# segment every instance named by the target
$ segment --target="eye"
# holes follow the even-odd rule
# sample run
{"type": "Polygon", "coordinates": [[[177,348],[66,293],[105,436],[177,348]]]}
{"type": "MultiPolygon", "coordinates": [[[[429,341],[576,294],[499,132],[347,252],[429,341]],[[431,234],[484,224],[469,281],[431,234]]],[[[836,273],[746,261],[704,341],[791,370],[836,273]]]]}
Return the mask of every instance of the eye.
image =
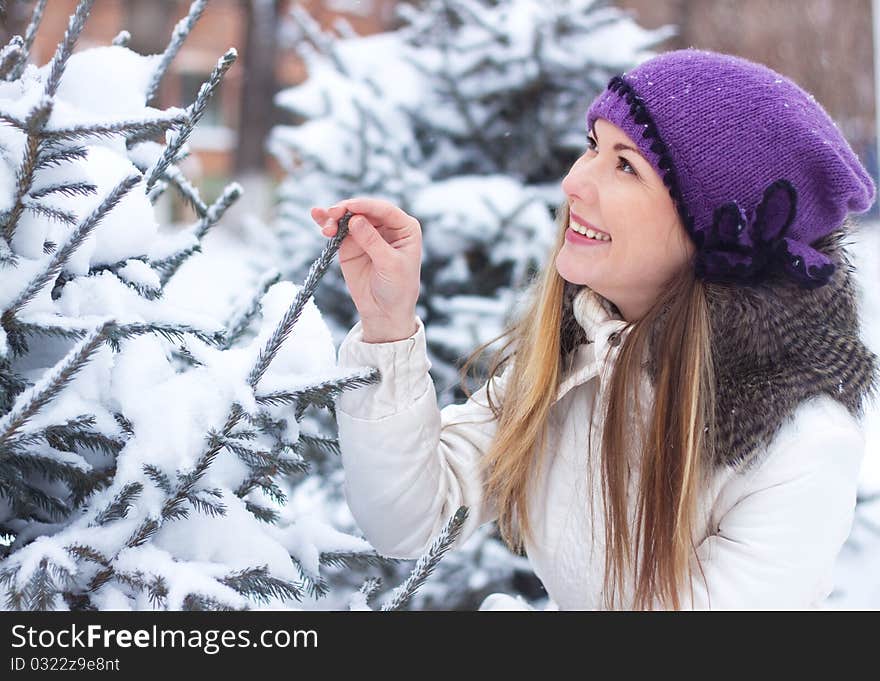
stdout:
{"type": "MultiPolygon", "coordinates": [[[[638,177],[638,173],[637,173],[632,165],[623,157],[619,157],[620,163],[618,166],[619,167],[629,168],[630,172],[633,176],[638,177]]],[[[589,134],[587,138],[588,144],[588,149],[594,151],[596,150],[597,143],[595,139],[589,134]]]]}

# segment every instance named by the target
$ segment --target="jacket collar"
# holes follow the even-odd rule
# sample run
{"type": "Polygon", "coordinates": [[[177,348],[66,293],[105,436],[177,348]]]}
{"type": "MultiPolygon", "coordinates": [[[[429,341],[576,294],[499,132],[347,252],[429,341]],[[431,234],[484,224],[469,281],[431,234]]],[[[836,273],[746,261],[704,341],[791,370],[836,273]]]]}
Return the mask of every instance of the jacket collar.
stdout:
{"type": "MultiPolygon", "coordinates": [[[[847,251],[845,224],[813,243],[813,247],[827,255],[836,268],[828,284],[814,289],[803,289],[787,279],[777,278],[752,286],[706,283],[706,294],[710,317],[712,357],[716,378],[716,458],[709,466],[746,466],[756,461],[801,402],[824,394],[844,405],[853,416],[861,418],[867,398],[880,392],[879,359],[862,343],[854,269],[847,251]]],[[[606,358],[609,371],[620,345],[613,344],[615,332],[622,343],[631,328],[609,301],[587,287],[568,284],[564,301],[563,328],[564,348],[572,348],[566,355],[569,368],[558,388],[556,401],[576,386],[598,376],[602,358],[606,358]]],[[[665,310],[652,330],[647,365],[648,385],[654,385],[663,353],[668,351],[658,343],[666,318],[665,310]]]]}
{"type": "Polygon", "coordinates": [[[598,375],[601,363],[596,360],[604,358],[609,359],[608,366],[612,364],[617,349],[631,327],[611,303],[588,287],[582,287],[573,297],[571,310],[574,318],[584,332],[586,341],[576,347],[570,356],[570,369],[557,390],[556,401],[562,398],[568,391],[598,375]]]}

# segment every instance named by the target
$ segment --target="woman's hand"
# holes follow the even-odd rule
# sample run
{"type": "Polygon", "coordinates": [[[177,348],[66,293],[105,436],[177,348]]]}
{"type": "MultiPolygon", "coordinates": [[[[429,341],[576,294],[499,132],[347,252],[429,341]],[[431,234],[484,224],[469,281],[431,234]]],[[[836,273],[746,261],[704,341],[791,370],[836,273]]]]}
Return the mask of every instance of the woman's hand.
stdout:
{"type": "Polygon", "coordinates": [[[365,342],[388,342],[409,337],[417,330],[415,311],[420,289],[420,273],[422,244],[420,224],[416,219],[388,201],[363,197],[347,199],[328,209],[313,207],[310,212],[312,217],[321,227],[322,234],[329,238],[336,234],[339,221],[347,210],[354,213],[349,222],[349,232],[340,245],[338,253],[344,279],[361,318],[365,342]]]}

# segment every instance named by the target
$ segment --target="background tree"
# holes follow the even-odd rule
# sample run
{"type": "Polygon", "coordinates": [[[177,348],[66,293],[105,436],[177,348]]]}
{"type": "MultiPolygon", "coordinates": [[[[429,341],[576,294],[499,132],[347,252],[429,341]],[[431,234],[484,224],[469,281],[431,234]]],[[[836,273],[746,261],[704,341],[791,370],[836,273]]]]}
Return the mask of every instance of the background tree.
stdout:
{"type": "MultiPolygon", "coordinates": [[[[423,232],[422,289],[417,311],[425,323],[431,369],[441,407],[466,397],[459,385],[459,366],[475,347],[499,334],[532,274],[546,264],[554,233],[554,214],[563,198],[559,182],[586,145],[585,108],[613,75],[649,55],[648,48],[671,34],[670,27],[647,32],[609,3],[590,0],[432,0],[398,5],[399,28],[378,35],[358,36],[344,20],[325,32],[302,8],[294,6],[286,32],[307,66],[307,80],[278,94],[276,102],[304,123],[274,128],[268,145],[289,173],[280,190],[277,232],[252,226],[250,238],[261,242],[265,263],[296,274],[305,268],[324,242],[308,212],[311,205],[329,206],[343,198],[364,194],[387,198],[421,221],[423,232]]],[[[484,527],[468,546],[448,557],[437,567],[441,577],[415,595],[416,607],[475,608],[490,591],[518,592],[539,604],[545,595],[522,557],[510,556],[491,527],[484,527]]],[[[358,319],[340,271],[330,270],[316,298],[338,343],[358,319]]]]}
{"type": "MultiPolygon", "coordinates": [[[[381,583],[375,578],[332,592],[328,576],[338,569],[351,584],[366,566],[387,564],[363,539],[336,526],[324,503],[318,462],[339,452],[337,442],[314,429],[314,412],[330,410],[338,393],[379,379],[377,372],[336,368],[331,336],[311,298],[342,237],[328,242],[298,286],[270,270],[242,285],[243,291],[223,319],[186,308],[171,284],[242,190],[231,182],[214,203],[207,205],[177,166],[188,153],[187,140],[237,54],[229,48],[189,107],[159,110],[149,105],[167,68],[204,8],[205,0],[194,1],[162,54],[142,55],[126,47],[131,35],[123,31],[111,45],[73,53],[94,0],[80,0],[51,62],[40,68],[28,63],[27,39],[14,35],[0,53],[0,380],[0,585],[3,607],[11,609],[187,609],[316,608],[323,596],[331,607],[369,609],[381,583]],[[194,223],[181,230],[162,230],[153,209],[158,196],[169,189],[181,193],[195,213],[194,223]]],[[[467,512],[461,508],[407,580],[380,606],[384,609],[403,608],[454,539],[467,512]]],[[[45,2],[38,2],[26,34],[36,31],[45,2]]]]}

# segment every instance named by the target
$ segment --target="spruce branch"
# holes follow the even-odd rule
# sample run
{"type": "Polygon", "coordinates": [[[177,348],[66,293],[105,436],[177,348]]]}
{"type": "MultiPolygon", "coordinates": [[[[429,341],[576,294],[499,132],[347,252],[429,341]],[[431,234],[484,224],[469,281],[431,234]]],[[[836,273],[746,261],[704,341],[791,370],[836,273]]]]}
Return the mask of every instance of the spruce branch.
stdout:
{"type": "Polygon", "coordinates": [[[380,578],[376,577],[372,577],[367,579],[359,589],[359,593],[362,594],[364,603],[369,607],[370,601],[372,601],[377,591],[381,588],[382,582],[380,578]]]}
{"type": "Polygon", "coordinates": [[[363,551],[365,552],[347,551],[336,551],[332,552],[321,552],[319,558],[319,562],[324,565],[328,565],[349,568],[372,566],[380,567],[389,563],[402,562],[402,559],[393,558],[382,556],[375,552],[363,551]]]}
{"type": "Polygon", "coordinates": [[[24,69],[45,9],[48,0],[39,0],[36,4],[30,21],[20,50],[18,59],[12,64],[8,73],[4,68],[0,73],[0,77],[6,77],[7,80],[17,80],[21,75],[24,69]]]}
{"type": "Polygon", "coordinates": [[[325,579],[318,574],[313,574],[306,570],[299,559],[295,555],[290,555],[291,560],[298,569],[302,580],[302,586],[311,598],[316,599],[323,597],[329,592],[329,585],[325,579]]]}
{"type": "Polygon", "coordinates": [[[74,213],[43,204],[31,201],[23,201],[23,208],[36,214],[61,223],[69,225],[74,225],[77,221],[77,217],[74,213]]]}
{"type": "Polygon", "coordinates": [[[329,239],[319,256],[312,264],[302,286],[299,290],[293,303],[275,329],[272,335],[260,352],[257,362],[250,373],[248,381],[252,388],[256,387],[283,343],[292,330],[309,299],[313,296],[317,285],[332,261],[343,239],[348,233],[348,223],[353,214],[348,210],[340,220],[337,233],[329,239]]]}
{"type": "Polygon", "coordinates": [[[302,587],[292,582],[276,578],[271,575],[267,565],[254,568],[247,568],[230,574],[218,581],[245,596],[255,598],[266,603],[271,598],[302,600],[302,587]]]}
{"type": "MultiPolygon", "coordinates": [[[[207,435],[208,445],[189,473],[178,475],[177,485],[172,489],[171,482],[164,473],[148,465],[143,466],[145,473],[161,486],[168,496],[158,517],[147,516],[112,558],[109,566],[94,576],[86,590],[93,593],[114,576],[113,563],[124,548],[140,545],[154,535],[163,522],[188,515],[183,504],[193,492],[196,484],[208,469],[225,444],[227,438],[246,414],[237,402],[232,407],[220,432],[207,435]]],[[[336,235],[330,238],[318,259],[314,262],[293,304],[277,327],[272,337],[264,348],[249,375],[250,386],[254,387],[265,372],[286,337],[297,320],[308,298],[312,296],[317,285],[348,232],[348,223],[353,214],[348,210],[341,220],[336,235]]],[[[307,580],[314,592],[319,593],[328,587],[319,579],[307,580]]]]}
{"type": "Polygon", "coordinates": [[[11,410],[0,419],[0,447],[8,446],[28,420],[53,399],[73,379],[105,341],[113,322],[107,321],[77,344],[48,372],[49,378],[32,393],[19,395],[11,410]]]}
{"type": "Polygon", "coordinates": [[[310,404],[325,408],[333,404],[337,396],[347,390],[377,383],[381,380],[381,375],[378,369],[370,367],[367,375],[355,374],[341,378],[323,381],[298,390],[286,391],[275,391],[268,393],[254,395],[258,404],[274,406],[293,403],[302,404],[302,411],[310,404]]]}
{"type": "Polygon", "coordinates": [[[86,147],[78,146],[68,146],[60,147],[48,145],[38,155],[35,169],[38,170],[53,166],[58,166],[64,163],[76,160],[83,160],[88,156],[88,151],[86,147]]]}
{"type": "MultiPolygon", "coordinates": [[[[221,194],[204,215],[193,227],[192,231],[194,236],[200,241],[212,226],[220,220],[227,210],[241,195],[243,190],[240,184],[233,182],[226,186],[221,194]]],[[[160,284],[163,288],[191,253],[185,255],[178,253],[165,260],[170,264],[151,263],[161,269],[160,284]]]]}
{"type": "Polygon", "coordinates": [[[176,113],[169,116],[104,123],[99,123],[60,128],[47,129],[43,131],[43,138],[50,142],[55,142],[59,140],[70,141],[96,137],[112,138],[117,135],[124,135],[128,137],[147,138],[163,135],[168,130],[181,127],[188,122],[189,116],[185,113],[176,113]]]}
{"type": "Polygon", "coordinates": [[[99,526],[126,517],[129,509],[143,490],[143,485],[138,482],[130,482],[125,485],[115,496],[111,502],[95,516],[94,520],[88,525],[92,526],[97,525],[99,526]]]}
{"type": "Polygon", "coordinates": [[[259,520],[268,524],[272,524],[276,523],[280,516],[278,511],[261,506],[246,500],[245,501],[245,508],[259,520]]]}
{"type": "Polygon", "coordinates": [[[187,611],[236,611],[237,609],[230,605],[224,603],[213,597],[202,594],[190,593],[182,600],[182,610],[187,611]]]}
{"type": "Polygon", "coordinates": [[[121,30],[113,39],[111,44],[115,46],[127,47],[131,39],[131,35],[129,31],[125,30],[121,30]]]}
{"type": "Polygon", "coordinates": [[[339,73],[347,77],[352,76],[337,51],[333,38],[321,29],[320,25],[311,15],[308,11],[294,3],[290,10],[290,14],[305,39],[316,49],[330,59],[339,73]]]}
{"type": "Polygon", "coordinates": [[[11,70],[16,67],[19,61],[24,59],[24,39],[19,35],[14,35],[7,44],[0,50],[0,78],[6,79],[11,70]]]}
{"type": "Polygon", "coordinates": [[[12,208],[5,213],[2,233],[7,242],[11,243],[15,228],[24,209],[24,198],[30,190],[32,184],[41,147],[41,132],[52,111],[53,103],[52,98],[44,96],[36,106],[29,112],[28,117],[24,124],[27,133],[24,156],[16,174],[16,185],[12,208]]]}
{"type": "Polygon", "coordinates": [[[32,190],[28,195],[33,199],[38,199],[53,194],[61,194],[68,197],[81,196],[87,196],[93,194],[97,191],[96,185],[86,182],[62,182],[48,185],[36,190],[32,190]]]}
{"type": "Polygon", "coordinates": [[[207,108],[208,103],[226,72],[230,68],[237,58],[237,51],[231,47],[218,61],[209,78],[201,87],[195,101],[187,110],[188,119],[171,142],[165,148],[162,155],[148,175],[145,192],[152,197],[151,192],[153,186],[161,177],[169,165],[175,161],[177,153],[186,142],[207,108]]]}
{"type": "Polygon", "coordinates": [[[110,330],[108,337],[108,343],[115,351],[119,351],[121,344],[121,340],[149,333],[157,333],[170,342],[176,341],[181,342],[185,339],[186,334],[191,334],[207,344],[217,346],[222,342],[222,332],[207,332],[185,324],[173,326],[167,324],[147,323],[131,323],[117,326],[110,330]]]}
{"type": "Polygon", "coordinates": [[[256,291],[252,295],[248,303],[232,313],[225,325],[226,331],[222,349],[228,349],[243,336],[244,332],[249,328],[251,321],[260,313],[260,303],[263,297],[274,284],[281,280],[281,273],[273,268],[261,276],[256,285],[256,291]]]}
{"type": "Polygon", "coordinates": [[[191,183],[175,164],[170,164],[162,177],[176,189],[184,200],[191,206],[199,218],[203,218],[207,215],[208,207],[201,198],[198,188],[191,183]]]}
{"type": "Polygon", "coordinates": [[[95,0],[80,0],[74,13],[69,20],[68,27],[62,40],[58,45],[49,67],[50,72],[43,92],[47,98],[52,98],[56,93],[68,61],[73,51],[75,44],[81,33],[95,0]]]}
{"type": "Polygon", "coordinates": [[[42,272],[35,277],[7,310],[3,314],[5,318],[14,314],[35,297],[50,280],[57,276],[72,254],[77,250],[107,213],[141,180],[141,175],[134,173],[127,177],[114,187],[105,198],[73,231],[67,242],[55,255],[42,272]]]}
{"type": "Polygon", "coordinates": [[[381,611],[400,610],[411,599],[414,594],[432,572],[443,556],[452,546],[459,535],[469,513],[467,506],[460,506],[451,517],[444,528],[425,553],[417,561],[412,572],[405,582],[395,589],[388,601],[382,605],[381,611]]]}
{"type": "Polygon", "coordinates": [[[170,64],[179,51],[183,43],[202,14],[207,4],[207,0],[195,0],[191,4],[187,15],[176,24],[169,42],[155,71],[152,76],[146,92],[145,104],[149,104],[158,91],[159,85],[170,64]]]}

